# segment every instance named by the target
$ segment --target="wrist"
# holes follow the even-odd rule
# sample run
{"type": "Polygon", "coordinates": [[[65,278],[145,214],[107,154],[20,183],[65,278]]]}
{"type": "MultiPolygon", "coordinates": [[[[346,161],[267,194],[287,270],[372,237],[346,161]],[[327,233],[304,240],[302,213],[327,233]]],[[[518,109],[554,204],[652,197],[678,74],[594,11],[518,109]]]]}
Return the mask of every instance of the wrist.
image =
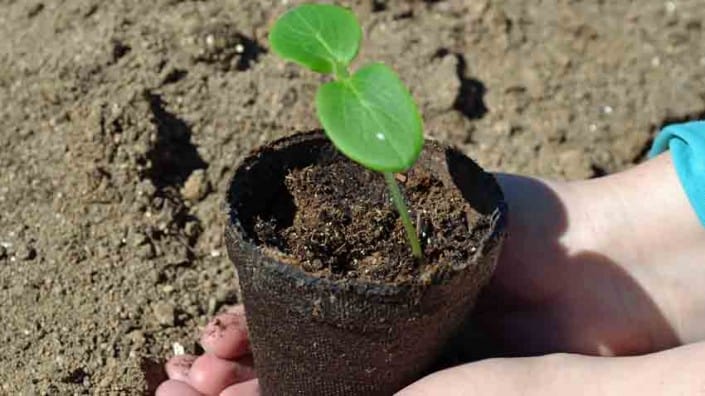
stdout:
{"type": "MultiPolygon", "coordinates": [[[[603,252],[642,288],[662,314],[665,324],[671,328],[673,335],[679,342],[693,342],[705,339],[705,287],[705,266],[702,259],[705,255],[705,229],[701,225],[681,185],[672,163],[671,155],[667,153],[627,171],[603,178],[584,182],[587,195],[597,196],[601,190],[606,208],[601,219],[597,219],[597,249],[603,252]]],[[[651,330],[656,350],[672,346],[664,334],[663,325],[651,330]]]]}

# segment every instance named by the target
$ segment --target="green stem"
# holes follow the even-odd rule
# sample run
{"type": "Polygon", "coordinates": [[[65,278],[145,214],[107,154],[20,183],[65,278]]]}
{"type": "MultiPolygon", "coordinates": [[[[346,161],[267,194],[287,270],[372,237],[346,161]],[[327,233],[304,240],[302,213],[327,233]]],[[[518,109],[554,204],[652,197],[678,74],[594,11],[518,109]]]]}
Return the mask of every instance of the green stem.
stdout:
{"type": "Polygon", "coordinates": [[[412,253],[419,261],[423,260],[423,254],[416,230],[410,219],[408,210],[398,185],[392,173],[388,172],[383,172],[386,181],[391,194],[392,200],[398,211],[403,224],[406,231],[407,237],[411,246],[412,253]]]}
{"type": "Polygon", "coordinates": [[[336,63],[334,66],[334,72],[336,80],[343,80],[347,79],[350,75],[350,74],[347,68],[347,65],[336,63]]]}

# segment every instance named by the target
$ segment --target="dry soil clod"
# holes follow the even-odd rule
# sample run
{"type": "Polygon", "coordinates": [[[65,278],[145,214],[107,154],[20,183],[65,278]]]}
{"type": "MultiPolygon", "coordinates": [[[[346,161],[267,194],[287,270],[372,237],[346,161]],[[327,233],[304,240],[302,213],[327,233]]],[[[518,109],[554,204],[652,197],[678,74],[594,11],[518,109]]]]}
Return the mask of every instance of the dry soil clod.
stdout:
{"type": "Polygon", "coordinates": [[[210,185],[205,172],[203,169],[198,169],[193,171],[186,181],[181,191],[182,197],[186,200],[193,203],[200,201],[210,192],[210,185]]]}

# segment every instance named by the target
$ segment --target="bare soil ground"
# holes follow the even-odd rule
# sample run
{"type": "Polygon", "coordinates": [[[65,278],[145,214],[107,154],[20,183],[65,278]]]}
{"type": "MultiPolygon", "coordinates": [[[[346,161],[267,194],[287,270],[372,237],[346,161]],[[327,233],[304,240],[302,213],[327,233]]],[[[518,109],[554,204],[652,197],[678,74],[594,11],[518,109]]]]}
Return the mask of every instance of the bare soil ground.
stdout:
{"type": "MultiPolygon", "coordinates": [[[[159,361],[169,355],[176,341],[189,352],[197,351],[194,335],[212,313],[237,300],[237,280],[222,246],[223,198],[229,176],[240,158],[262,142],[317,126],[311,102],[321,77],[280,61],[267,50],[266,32],[273,18],[295,2],[282,0],[153,0],[0,0],[0,343],[0,394],[141,394],[153,389],[159,361]]],[[[641,160],[657,128],[665,123],[705,116],[705,13],[702,0],[544,1],[502,0],[348,1],[363,22],[366,39],[360,59],[386,61],[396,68],[422,106],[428,135],[456,144],[487,169],[572,179],[618,171],[641,160]]]]}

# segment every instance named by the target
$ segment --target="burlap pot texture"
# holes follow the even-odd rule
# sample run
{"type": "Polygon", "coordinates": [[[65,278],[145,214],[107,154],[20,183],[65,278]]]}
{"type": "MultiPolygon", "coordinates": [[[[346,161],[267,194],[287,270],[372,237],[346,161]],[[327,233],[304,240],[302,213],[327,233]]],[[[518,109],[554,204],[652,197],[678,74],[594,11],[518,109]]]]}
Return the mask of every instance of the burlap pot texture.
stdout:
{"type": "Polygon", "coordinates": [[[258,244],[253,237],[252,227],[256,217],[281,198],[284,177],[289,170],[315,164],[325,152],[333,150],[331,143],[319,132],[307,132],[282,139],[256,150],[239,166],[229,188],[227,197],[228,213],[226,240],[229,256],[236,267],[246,310],[255,363],[263,395],[283,396],[288,395],[390,395],[419,378],[435,362],[444,346],[455,333],[471,311],[480,290],[490,280],[505,234],[506,207],[501,191],[493,177],[455,149],[428,140],[416,166],[428,169],[448,188],[457,188],[480,216],[472,231],[481,233],[480,245],[472,248],[467,262],[460,266],[456,264],[437,279],[400,285],[381,284],[349,280],[337,281],[315,277],[288,263],[292,258],[258,244]]]}

